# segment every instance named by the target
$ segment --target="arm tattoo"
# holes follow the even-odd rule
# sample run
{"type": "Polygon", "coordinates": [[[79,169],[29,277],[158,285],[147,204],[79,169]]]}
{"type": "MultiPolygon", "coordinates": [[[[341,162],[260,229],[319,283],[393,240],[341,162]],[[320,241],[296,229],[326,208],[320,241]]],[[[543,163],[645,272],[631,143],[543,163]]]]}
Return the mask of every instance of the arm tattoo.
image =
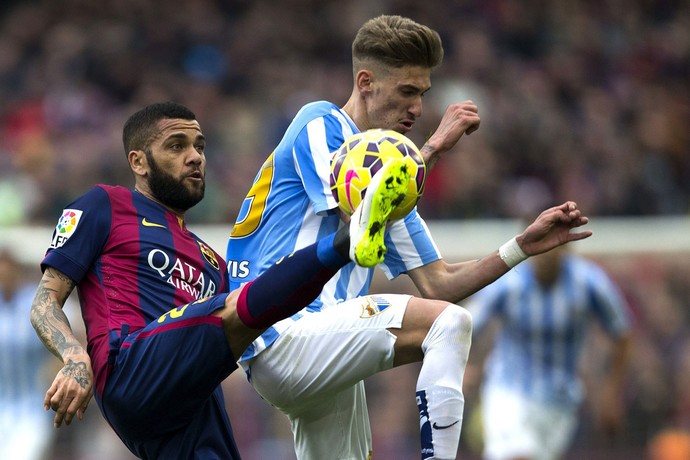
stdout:
{"type": "Polygon", "coordinates": [[[62,373],[66,376],[74,378],[77,382],[82,388],[86,388],[89,383],[89,372],[87,368],[85,363],[81,362],[77,363],[70,359],[69,359],[66,365],[62,368],[62,373]]]}
{"type": "Polygon", "coordinates": [[[439,158],[439,153],[432,146],[427,143],[425,143],[420,150],[420,152],[425,161],[426,165],[429,170],[433,167],[439,158]]]}
{"type": "Polygon", "coordinates": [[[31,322],[39,337],[48,350],[61,359],[66,352],[81,350],[82,346],[74,336],[69,321],[62,308],[67,298],[75,286],[74,281],[55,269],[47,268],[37,290],[31,309],[31,322]]]}

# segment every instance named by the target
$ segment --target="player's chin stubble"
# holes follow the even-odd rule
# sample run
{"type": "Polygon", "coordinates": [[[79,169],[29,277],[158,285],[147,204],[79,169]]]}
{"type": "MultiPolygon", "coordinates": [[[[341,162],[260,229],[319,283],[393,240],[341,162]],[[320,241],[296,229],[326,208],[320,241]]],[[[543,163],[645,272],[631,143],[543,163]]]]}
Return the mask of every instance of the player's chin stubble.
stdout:
{"type": "Polygon", "coordinates": [[[155,161],[149,161],[150,166],[149,185],[152,194],[162,203],[171,208],[185,211],[193,207],[203,199],[205,191],[205,182],[202,182],[199,187],[191,189],[186,186],[182,180],[176,178],[162,170],[155,161]]]}

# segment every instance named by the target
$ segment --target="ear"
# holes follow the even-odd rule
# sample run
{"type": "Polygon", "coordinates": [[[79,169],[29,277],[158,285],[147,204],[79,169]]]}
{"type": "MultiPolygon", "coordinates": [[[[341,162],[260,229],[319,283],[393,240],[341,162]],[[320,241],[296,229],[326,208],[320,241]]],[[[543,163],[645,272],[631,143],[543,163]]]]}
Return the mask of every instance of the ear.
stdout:
{"type": "Polygon", "coordinates": [[[148,171],[148,164],[146,155],[144,151],[140,150],[133,150],[128,153],[128,161],[133,172],[135,176],[139,176],[143,177],[147,175],[148,171]]]}
{"type": "Polygon", "coordinates": [[[366,69],[361,69],[355,76],[355,83],[357,88],[360,93],[367,93],[372,91],[372,85],[374,77],[373,72],[366,69]]]}

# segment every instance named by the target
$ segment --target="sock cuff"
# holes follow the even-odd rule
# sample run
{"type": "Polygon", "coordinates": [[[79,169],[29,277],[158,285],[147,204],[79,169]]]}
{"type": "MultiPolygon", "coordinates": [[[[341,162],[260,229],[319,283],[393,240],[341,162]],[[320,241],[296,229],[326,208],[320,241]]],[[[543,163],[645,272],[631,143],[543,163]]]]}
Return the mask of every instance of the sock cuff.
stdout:
{"type": "Polygon", "coordinates": [[[260,329],[261,327],[255,320],[251,314],[248,307],[248,302],[247,298],[249,289],[253,282],[252,280],[240,288],[241,290],[236,302],[236,310],[241,321],[244,324],[248,327],[255,329],[260,329]]]}
{"type": "Polygon", "coordinates": [[[337,271],[345,265],[350,262],[350,259],[343,256],[336,250],[334,244],[336,233],[333,233],[321,239],[317,242],[317,256],[320,262],[325,266],[333,270],[337,271]]]}

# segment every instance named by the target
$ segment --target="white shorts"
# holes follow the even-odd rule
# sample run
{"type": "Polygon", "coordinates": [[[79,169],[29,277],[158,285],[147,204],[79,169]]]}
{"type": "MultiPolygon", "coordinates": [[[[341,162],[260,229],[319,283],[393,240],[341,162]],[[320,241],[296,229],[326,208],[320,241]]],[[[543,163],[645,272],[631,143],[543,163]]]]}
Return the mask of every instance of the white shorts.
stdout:
{"type": "Polygon", "coordinates": [[[372,448],[371,435],[362,379],[393,367],[395,337],[387,328],[400,328],[410,295],[378,295],[357,298],[331,307],[321,312],[307,315],[292,325],[268,348],[248,362],[252,385],[262,397],[289,416],[294,436],[297,458],[301,460],[320,459],[348,459],[361,460],[370,457],[372,448]]]}
{"type": "Polygon", "coordinates": [[[501,460],[518,457],[525,457],[537,460],[552,460],[561,458],[573,438],[577,423],[577,409],[569,406],[556,405],[530,400],[515,392],[502,388],[491,386],[482,390],[481,401],[484,436],[484,458],[488,460],[501,460]]]}

